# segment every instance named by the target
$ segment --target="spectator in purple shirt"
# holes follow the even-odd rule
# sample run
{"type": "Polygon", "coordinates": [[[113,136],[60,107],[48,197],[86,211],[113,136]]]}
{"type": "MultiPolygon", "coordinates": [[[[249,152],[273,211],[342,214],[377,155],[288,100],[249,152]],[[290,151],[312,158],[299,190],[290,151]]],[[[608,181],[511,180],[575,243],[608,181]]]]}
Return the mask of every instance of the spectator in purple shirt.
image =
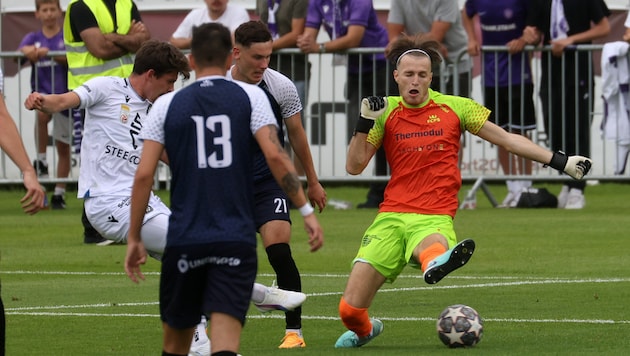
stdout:
{"type": "MultiPolygon", "coordinates": [[[[67,61],[64,55],[52,57],[48,55],[48,51],[65,51],[62,28],[60,22],[62,11],[58,0],[35,0],[36,9],[35,16],[42,24],[41,30],[29,33],[21,41],[19,48],[33,67],[31,74],[31,90],[50,94],[57,94],[67,92],[67,61]]],[[[70,149],[72,121],[67,112],[52,114],[38,112],[35,128],[35,134],[37,149],[37,156],[33,163],[39,177],[48,177],[47,149],[48,139],[48,123],[53,119],[53,136],[57,152],[57,178],[67,178],[70,170],[70,149]]],[[[53,209],[65,209],[65,183],[57,183],[50,204],[53,209]]]]}
{"type": "MultiPolygon", "coordinates": [[[[484,104],[491,110],[490,119],[505,130],[527,136],[528,132],[536,128],[536,120],[533,99],[533,87],[529,53],[523,52],[526,43],[523,37],[528,12],[531,12],[529,0],[504,0],[500,2],[493,0],[467,0],[462,11],[463,24],[468,36],[468,53],[472,56],[479,56],[481,43],[491,46],[506,46],[509,52],[494,52],[482,53],[483,68],[484,104]],[[474,28],[473,20],[477,16],[481,30],[481,41],[478,41],[474,28]]],[[[503,148],[498,147],[499,161],[505,175],[531,175],[532,167],[531,161],[512,155],[503,148]]],[[[532,180],[506,180],[508,192],[500,207],[516,207],[522,191],[532,186],[532,180]]]]}
{"type": "MultiPolygon", "coordinates": [[[[297,44],[303,53],[331,53],[342,52],[355,48],[385,48],[388,43],[388,35],[386,30],[378,21],[377,15],[371,0],[310,0],[306,20],[304,33],[298,37],[297,44]],[[328,42],[317,43],[316,39],[322,24],[330,38],[328,42]]],[[[354,54],[348,55],[347,71],[346,94],[349,103],[347,111],[347,137],[349,141],[354,131],[354,124],[359,116],[360,100],[366,96],[377,96],[396,95],[397,91],[392,75],[388,70],[384,52],[375,54],[354,54]]],[[[373,183],[370,187],[366,202],[358,205],[365,208],[376,208],[383,200],[383,194],[386,183],[373,183]]],[[[382,149],[377,152],[375,163],[375,175],[380,176],[387,176],[387,165],[384,153],[382,149]]]]}
{"type": "MultiPolygon", "coordinates": [[[[550,146],[553,150],[563,150],[566,154],[590,155],[590,139],[593,101],[594,97],[592,91],[595,85],[592,53],[588,51],[578,51],[574,47],[581,44],[591,44],[593,40],[605,37],[610,33],[610,24],[608,20],[610,13],[605,0],[530,0],[533,14],[529,15],[524,34],[529,43],[538,43],[542,40],[542,45],[551,47],[551,53],[543,52],[541,59],[541,71],[539,95],[541,100],[544,123],[550,146]]],[[[568,209],[581,209],[586,205],[584,193],[586,181],[574,182],[566,180],[558,196],[558,207],[568,209]]]]}

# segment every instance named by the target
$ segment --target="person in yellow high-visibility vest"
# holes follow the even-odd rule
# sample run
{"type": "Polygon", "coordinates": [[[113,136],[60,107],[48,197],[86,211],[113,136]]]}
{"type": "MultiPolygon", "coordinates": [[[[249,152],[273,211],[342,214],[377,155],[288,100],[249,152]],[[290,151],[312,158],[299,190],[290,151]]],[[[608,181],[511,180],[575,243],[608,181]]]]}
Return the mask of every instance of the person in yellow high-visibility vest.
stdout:
{"type": "MultiPolygon", "coordinates": [[[[89,79],[101,76],[118,76],[126,78],[131,74],[133,67],[133,55],[150,36],[149,31],[143,23],[137,5],[131,0],[71,0],[68,5],[64,20],[64,38],[68,67],[68,89],[72,90],[80,86],[89,79]]],[[[84,212],[82,218],[84,229],[84,243],[106,244],[110,242],[102,237],[91,225],[84,212]]],[[[73,110],[74,123],[73,136],[73,145],[75,154],[80,152],[83,115],[82,110],[73,110]]]]}
{"type": "Polygon", "coordinates": [[[141,20],[140,14],[135,4],[130,0],[72,0],[68,6],[64,22],[64,40],[66,47],[69,71],[68,76],[68,85],[70,90],[79,86],[87,80],[99,76],[117,76],[126,77],[130,75],[133,67],[133,59],[132,54],[136,52],[142,43],[150,38],[150,33],[141,20]]]}

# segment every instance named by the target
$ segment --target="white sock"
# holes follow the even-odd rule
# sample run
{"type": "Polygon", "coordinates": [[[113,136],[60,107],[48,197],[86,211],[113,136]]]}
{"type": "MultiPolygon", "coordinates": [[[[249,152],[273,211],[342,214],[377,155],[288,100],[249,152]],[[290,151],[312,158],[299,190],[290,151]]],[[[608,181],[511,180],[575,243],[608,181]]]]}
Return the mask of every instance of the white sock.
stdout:
{"type": "Polygon", "coordinates": [[[297,333],[300,337],[303,337],[302,332],[302,330],[300,329],[286,329],[285,332],[285,334],[287,334],[291,332],[293,332],[297,333]]]}
{"type": "Polygon", "coordinates": [[[522,180],[521,182],[520,180],[521,186],[521,191],[525,190],[531,187],[532,187],[533,182],[530,180],[522,180]]]}
{"type": "Polygon", "coordinates": [[[261,303],[264,301],[268,287],[259,283],[254,283],[251,299],[253,303],[261,303]]]}
{"type": "Polygon", "coordinates": [[[41,161],[42,163],[47,164],[47,154],[45,153],[38,153],[37,156],[37,160],[41,161]]]}
{"type": "Polygon", "coordinates": [[[518,188],[517,183],[518,185],[518,181],[512,180],[506,180],[506,185],[509,192],[517,192],[518,188]]]}
{"type": "Polygon", "coordinates": [[[56,187],[55,187],[54,191],[54,195],[59,195],[64,196],[66,190],[64,189],[66,188],[56,187]]]}

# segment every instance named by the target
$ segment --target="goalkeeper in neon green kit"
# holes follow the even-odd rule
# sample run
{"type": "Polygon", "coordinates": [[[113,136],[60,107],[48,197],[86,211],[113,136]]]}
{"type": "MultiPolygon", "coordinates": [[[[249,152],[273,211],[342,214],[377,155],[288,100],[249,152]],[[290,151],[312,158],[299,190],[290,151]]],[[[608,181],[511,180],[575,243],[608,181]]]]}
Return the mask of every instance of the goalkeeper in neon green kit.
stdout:
{"type": "Polygon", "coordinates": [[[346,168],[349,173],[355,175],[363,171],[379,147],[384,147],[391,174],[379,212],[364,234],[339,306],[340,318],[348,330],[337,339],[335,347],[348,348],[363,346],[383,331],[383,324],[380,320],[368,317],[368,310],[376,293],[385,282],[393,282],[407,264],[422,269],[425,282],[435,284],[452,271],[466,264],[473,254],[475,243],[469,238],[458,243],[452,223],[458,206],[458,192],[461,186],[461,176],[458,166],[461,134],[468,131],[521,157],[539,162],[564,172],[576,179],[582,179],[591,168],[591,159],[580,156],[568,156],[561,152],[551,152],[522,136],[510,133],[487,120],[490,113],[488,109],[468,98],[441,94],[429,88],[432,78],[432,66],[441,60],[434,41],[424,41],[421,36],[411,37],[402,36],[388,47],[387,58],[395,64],[394,79],[398,85],[400,96],[363,98],[360,116],[348,150],[346,168]]]}

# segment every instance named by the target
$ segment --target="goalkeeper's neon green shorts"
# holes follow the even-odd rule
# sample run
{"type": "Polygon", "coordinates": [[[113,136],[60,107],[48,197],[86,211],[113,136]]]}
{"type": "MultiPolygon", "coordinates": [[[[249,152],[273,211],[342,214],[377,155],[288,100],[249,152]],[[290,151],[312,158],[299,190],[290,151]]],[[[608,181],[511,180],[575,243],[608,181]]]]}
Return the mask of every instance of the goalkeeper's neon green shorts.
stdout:
{"type": "Polygon", "coordinates": [[[414,261],[412,255],[414,248],[426,237],[435,233],[445,236],[450,249],[457,244],[457,240],[453,225],[453,218],[448,215],[427,215],[412,213],[383,212],[378,214],[373,222],[366,231],[361,241],[361,245],[355,258],[352,263],[359,262],[367,262],[386,278],[386,282],[391,283],[395,280],[407,264],[415,268],[420,268],[418,261],[414,261]]]}

